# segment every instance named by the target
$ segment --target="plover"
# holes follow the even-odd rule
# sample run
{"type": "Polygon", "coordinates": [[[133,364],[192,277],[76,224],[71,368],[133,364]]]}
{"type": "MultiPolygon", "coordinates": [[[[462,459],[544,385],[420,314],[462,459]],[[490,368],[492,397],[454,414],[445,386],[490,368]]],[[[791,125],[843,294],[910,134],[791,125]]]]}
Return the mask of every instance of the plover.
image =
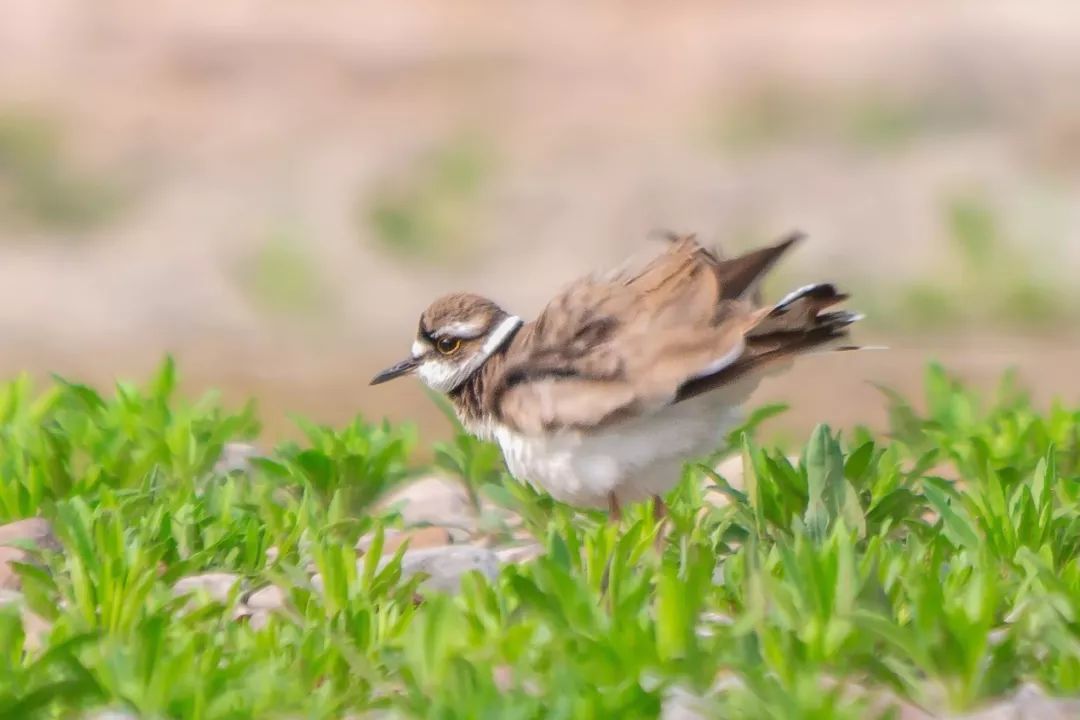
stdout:
{"type": "Polygon", "coordinates": [[[489,299],[466,292],[439,297],[422,314],[409,357],[374,376],[371,385],[413,374],[432,389],[448,397],[467,432],[498,444],[511,474],[566,503],[584,508],[608,509],[617,517],[623,505],[652,498],[662,513],[662,496],[679,481],[684,463],[711,453],[741,418],[740,408],[764,376],[786,369],[797,356],[810,352],[858,349],[848,343],[849,328],[861,315],[828,309],[848,298],[830,282],[804,286],[771,305],[762,304],[759,283],[781,256],[803,237],[795,232],[771,246],[728,259],[703,246],[692,236],[670,237],[666,247],[640,266],[580,278],[552,299],[534,321],[526,322],[489,299]]]}

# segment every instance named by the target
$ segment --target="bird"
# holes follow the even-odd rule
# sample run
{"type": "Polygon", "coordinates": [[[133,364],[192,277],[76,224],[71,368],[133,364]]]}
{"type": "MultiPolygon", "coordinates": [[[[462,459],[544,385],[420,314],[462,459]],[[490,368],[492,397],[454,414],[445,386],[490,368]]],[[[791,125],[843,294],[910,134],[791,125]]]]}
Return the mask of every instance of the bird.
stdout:
{"type": "Polygon", "coordinates": [[[686,463],[716,451],[727,433],[742,420],[742,407],[764,378],[788,369],[796,358],[810,353],[858,350],[849,340],[850,326],[863,318],[859,313],[832,309],[850,297],[828,281],[799,287],[771,305],[763,302],[760,283],[781,258],[806,236],[797,230],[764,247],[731,258],[701,244],[694,234],[668,234],[665,246],[645,261],[579,277],[563,288],[528,322],[485,297],[464,291],[439,296],[421,314],[409,356],[372,377],[371,386],[413,374],[430,389],[447,397],[464,429],[476,438],[498,444],[510,474],[563,503],[585,509],[607,510],[616,520],[629,504],[652,500],[658,518],[667,513],[663,498],[680,480],[686,463]]]}

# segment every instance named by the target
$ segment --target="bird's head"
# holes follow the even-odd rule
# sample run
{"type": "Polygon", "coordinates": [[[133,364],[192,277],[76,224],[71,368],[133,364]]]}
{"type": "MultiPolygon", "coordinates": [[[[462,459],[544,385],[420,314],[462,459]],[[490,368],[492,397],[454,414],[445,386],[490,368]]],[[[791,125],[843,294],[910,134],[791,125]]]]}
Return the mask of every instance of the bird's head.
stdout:
{"type": "Polygon", "coordinates": [[[409,357],[377,374],[371,381],[372,386],[414,373],[429,387],[441,393],[450,393],[473,374],[496,352],[506,344],[522,323],[519,317],[510,315],[491,300],[472,294],[453,294],[437,299],[421,314],[418,330],[409,357]]]}

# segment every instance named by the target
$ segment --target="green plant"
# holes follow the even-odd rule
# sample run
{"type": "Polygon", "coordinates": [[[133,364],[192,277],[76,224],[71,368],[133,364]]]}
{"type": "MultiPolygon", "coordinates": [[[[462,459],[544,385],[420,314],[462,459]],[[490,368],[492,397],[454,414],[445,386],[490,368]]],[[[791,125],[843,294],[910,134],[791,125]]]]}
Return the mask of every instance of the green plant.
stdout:
{"type": "Polygon", "coordinates": [[[307,317],[318,311],[324,312],[333,307],[334,297],[326,279],[322,278],[312,253],[304,245],[303,236],[297,231],[280,227],[267,234],[263,242],[238,269],[236,275],[241,286],[254,303],[262,310],[287,316],[307,317]]]}
{"type": "Polygon", "coordinates": [[[493,153],[487,145],[475,137],[464,135],[450,140],[419,160],[399,177],[391,178],[381,184],[372,196],[363,200],[359,211],[362,222],[370,227],[381,246],[392,253],[408,258],[451,258],[472,248],[475,240],[477,204],[493,170],[493,153]]]}
{"type": "Polygon", "coordinates": [[[96,227],[114,218],[122,207],[122,194],[119,186],[106,178],[90,175],[76,170],[65,148],[60,130],[55,123],[37,115],[10,111],[0,114],[0,215],[50,230],[65,231],[96,227]]]}
{"type": "Polygon", "coordinates": [[[495,579],[468,572],[455,595],[431,591],[403,570],[407,546],[384,555],[386,532],[398,519],[377,510],[380,497],[421,470],[408,464],[414,431],[358,419],[340,431],[299,421],[304,439],[283,444],[226,475],[213,462],[224,442],[256,433],[253,411],[227,412],[209,397],[189,405],[178,400],[175,367],[167,360],[145,389],[120,383],[112,397],[63,379],[37,396],[24,378],[0,386],[0,504],[4,520],[40,514],[51,522],[59,543],[16,565],[22,585],[17,604],[0,602],[0,717],[61,718],[103,707],[127,708],[145,718],[333,718],[382,711],[415,718],[652,718],[677,693],[690,694],[710,716],[746,718],[885,718],[903,701],[939,712],[967,710],[1033,681],[1054,694],[1080,694],[1080,410],[1057,405],[1040,412],[1009,377],[993,397],[978,396],[936,364],[926,370],[924,412],[886,389],[891,428],[885,437],[860,428],[847,435],[819,426],[796,459],[756,442],[753,430],[782,407],[763,407],[732,433],[717,457],[689,466],[668,499],[667,536],[657,549],[658,526],[647,503],[627,508],[621,524],[562,505],[507,476],[491,446],[462,435],[436,452],[441,472],[460,477],[478,511],[498,516],[481,534],[498,543],[525,532],[544,548],[539,558],[503,567],[495,579]],[[271,584],[281,587],[286,602],[257,626],[235,618],[245,592],[271,584]],[[206,571],[231,572],[237,580],[224,595],[175,592],[177,579],[206,571]],[[743,456],[744,479],[735,485],[713,470],[713,461],[731,451],[743,456]],[[49,621],[49,631],[28,642],[24,609],[49,621]],[[712,505],[703,490],[713,484],[726,500],[712,505]],[[370,538],[363,555],[353,549],[361,535],[370,538]]]}

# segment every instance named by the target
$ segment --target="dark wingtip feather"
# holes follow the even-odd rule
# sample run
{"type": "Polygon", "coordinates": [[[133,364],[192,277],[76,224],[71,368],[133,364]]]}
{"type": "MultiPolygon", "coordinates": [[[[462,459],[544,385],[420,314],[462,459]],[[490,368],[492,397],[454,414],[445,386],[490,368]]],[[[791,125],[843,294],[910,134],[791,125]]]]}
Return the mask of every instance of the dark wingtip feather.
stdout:
{"type": "Polygon", "coordinates": [[[772,245],[717,263],[715,268],[722,291],[722,299],[729,300],[743,298],[749,295],[756,295],[761,280],[791,248],[806,237],[805,233],[798,231],[791,231],[780,240],[772,245]]]}
{"type": "Polygon", "coordinates": [[[786,249],[797,243],[804,241],[809,236],[804,231],[798,230],[792,230],[782,237],[781,239],[774,247],[786,249]]]}

